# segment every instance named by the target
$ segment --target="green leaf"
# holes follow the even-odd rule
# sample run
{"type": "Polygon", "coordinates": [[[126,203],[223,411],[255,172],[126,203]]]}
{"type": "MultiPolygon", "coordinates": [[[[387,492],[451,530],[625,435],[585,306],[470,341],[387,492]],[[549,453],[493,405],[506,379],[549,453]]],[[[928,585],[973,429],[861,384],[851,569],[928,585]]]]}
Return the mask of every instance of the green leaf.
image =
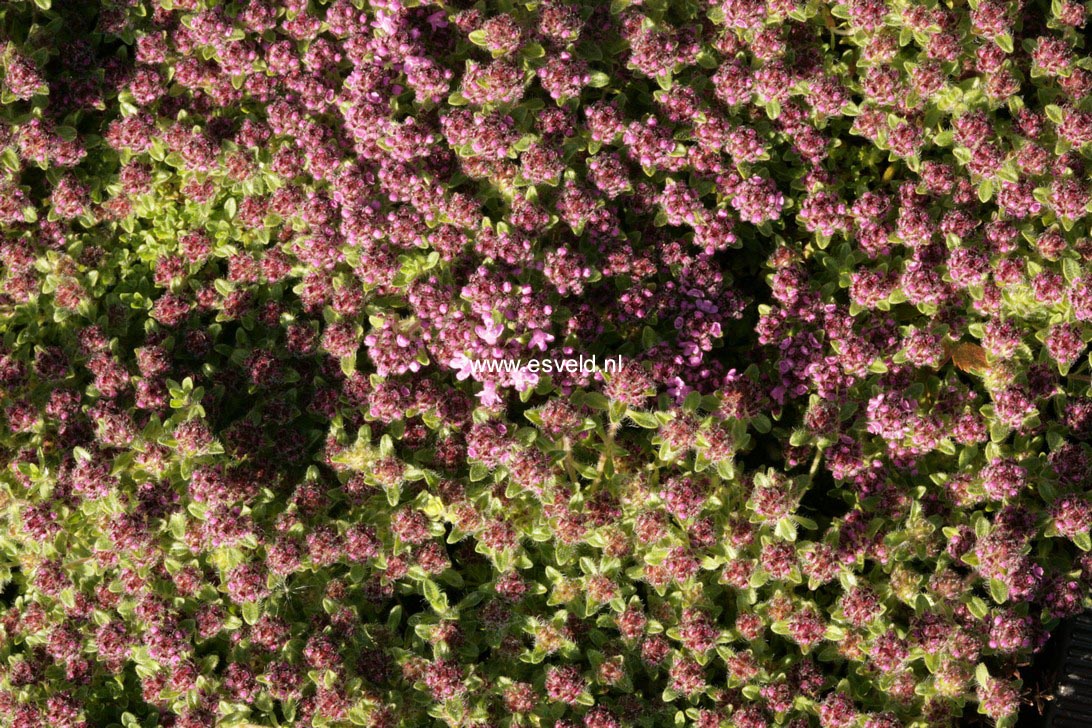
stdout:
{"type": "Polygon", "coordinates": [[[441,615],[446,615],[449,610],[449,603],[446,595],[434,581],[428,579],[423,582],[423,591],[426,599],[435,612],[441,615]]]}
{"type": "Polygon", "coordinates": [[[642,330],[642,334],[641,338],[642,346],[646,349],[650,349],[658,342],[659,338],[654,329],[646,325],[642,330]]]}
{"type": "Polygon", "coordinates": [[[768,416],[763,414],[759,414],[750,421],[755,430],[761,434],[766,434],[770,432],[772,428],[772,424],[768,416]]]}
{"type": "Polygon", "coordinates": [[[985,537],[990,532],[990,524],[987,518],[980,512],[973,517],[972,522],[976,537],[980,539],[985,537]]]}
{"type": "Polygon", "coordinates": [[[789,541],[795,541],[797,534],[796,525],[791,518],[783,518],[778,521],[775,530],[775,534],[781,539],[789,541]]]}
{"type": "Polygon", "coordinates": [[[799,527],[809,530],[816,530],[818,526],[817,522],[812,519],[803,516],[795,515],[791,517],[799,527]]]}
{"type": "Polygon", "coordinates": [[[13,147],[9,146],[0,155],[0,162],[8,169],[13,172],[18,172],[21,168],[21,164],[18,156],[13,147]]]}
{"type": "Polygon", "coordinates": [[[1072,283],[1073,281],[1081,276],[1081,266],[1077,261],[1071,258],[1065,258],[1062,262],[1062,268],[1064,276],[1067,282],[1072,283]]]}
{"type": "Polygon", "coordinates": [[[994,185],[992,180],[986,179],[981,182],[978,187],[978,196],[981,202],[985,203],[992,198],[994,191],[994,185]]]}
{"type": "Polygon", "coordinates": [[[600,88],[605,87],[609,84],[610,78],[608,74],[598,71],[591,73],[588,85],[593,88],[600,88]]]}
{"type": "Polygon", "coordinates": [[[1072,539],[1075,545],[1084,552],[1092,551],[1092,535],[1086,532],[1082,532],[1072,537],[1072,539]]]}
{"type": "Polygon", "coordinates": [[[610,400],[599,392],[589,392],[584,395],[583,404],[593,409],[604,411],[608,410],[610,407],[610,400]]]}
{"type": "Polygon", "coordinates": [[[641,427],[648,429],[658,429],[660,425],[659,421],[652,413],[637,411],[631,409],[627,411],[627,415],[630,419],[641,427]]]}
{"type": "Polygon", "coordinates": [[[1008,600],[1009,592],[1008,586],[1003,582],[998,579],[994,578],[990,580],[989,585],[991,595],[996,603],[1002,604],[1008,600]]]}
{"type": "Polygon", "coordinates": [[[988,668],[984,663],[980,663],[976,666],[975,673],[975,678],[976,682],[979,686],[984,687],[988,685],[990,680],[990,676],[988,668]]]}
{"type": "Polygon", "coordinates": [[[979,619],[984,619],[988,613],[988,606],[985,601],[978,597],[972,597],[968,605],[968,609],[972,615],[979,619]]]}
{"type": "Polygon", "coordinates": [[[254,625],[260,620],[262,613],[261,604],[258,602],[247,602],[242,607],[242,613],[244,621],[249,625],[254,625]]]}
{"type": "Polygon", "coordinates": [[[794,447],[799,447],[805,445],[809,440],[811,436],[809,432],[803,429],[797,429],[799,430],[794,430],[790,436],[790,445],[794,447]]]}
{"type": "Polygon", "coordinates": [[[995,421],[990,425],[989,429],[991,441],[995,443],[1000,443],[1007,439],[1012,430],[1000,421],[995,421]]]}
{"type": "Polygon", "coordinates": [[[391,609],[386,622],[387,629],[393,632],[397,629],[401,621],[402,615],[404,611],[402,605],[396,605],[391,609]]]}

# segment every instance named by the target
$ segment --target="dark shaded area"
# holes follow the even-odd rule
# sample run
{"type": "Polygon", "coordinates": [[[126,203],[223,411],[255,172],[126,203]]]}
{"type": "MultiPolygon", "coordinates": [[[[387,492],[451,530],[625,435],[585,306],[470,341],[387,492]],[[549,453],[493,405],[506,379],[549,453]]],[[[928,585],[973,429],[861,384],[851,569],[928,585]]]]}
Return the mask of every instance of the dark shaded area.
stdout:
{"type": "Polygon", "coordinates": [[[1021,712],[1018,728],[1035,728],[1039,726],[1054,728],[1086,728],[1092,725],[1092,609],[1064,623],[1054,633],[1050,641],[1037,660],[1021,674],[1025,683],[1033,689],[1030,704],[1021,712]]]}
{"type": "Polygon", "coordinates": [[[7,607],[11,607],[21,592],[21,588],[17,582],[17,577],[21,570],[18,566],[11,567],[11,577],[7,583],[0,590],[0,605],[7,607]]]}
{"type": "Polygon", "coordinates": [[[159,713],[152,706],[141,699],[141,683],[133,662],[128,662],[117,676],[121,683],[112,680],[95,687],[110,699],[88,701],[85,707],[89,724],[95,726],[120,725],[123,714],[127,712],[141,716],[146,722],[142,725],[157,725],[159,713]]]}
{"type": "MultiPolygon", "coordinates": [[[[1024,685],[1024,702],[1015,728],[1087,728],[1092,725],[1092,610],[1064,622],[1053,631],[1049,640],[1031,663],[1020,668],[1018,674],[1024,685]]],[[[981,726],[992,725],[991,721],[971,709],[959,721],[959,726],[981,726]]]]}

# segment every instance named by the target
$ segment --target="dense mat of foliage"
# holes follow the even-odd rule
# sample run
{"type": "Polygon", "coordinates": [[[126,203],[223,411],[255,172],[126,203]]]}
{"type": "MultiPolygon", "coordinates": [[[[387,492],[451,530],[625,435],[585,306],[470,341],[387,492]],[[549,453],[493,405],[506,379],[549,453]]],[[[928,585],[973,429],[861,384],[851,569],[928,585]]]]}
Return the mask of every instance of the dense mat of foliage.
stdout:
{"type": "Polygon", "coordinates": [[[0,721],[18,728],[123,725],[612,726],[945,726],[977,713],[1010,725],[1022,697],[1017,673],[1060,620],[1081,610],[1092,591],[1090,476],[1092,285],[1088,170],[1092,139],[1092,64],[1084,45],[1088,7],[1075,1],[649,0],[511,2],[116,0],[14,0],[0,4],[0,429],[0,721]],[[597,355],[627,362],[619,374],[480,372],[472,361],[597,355]]]}

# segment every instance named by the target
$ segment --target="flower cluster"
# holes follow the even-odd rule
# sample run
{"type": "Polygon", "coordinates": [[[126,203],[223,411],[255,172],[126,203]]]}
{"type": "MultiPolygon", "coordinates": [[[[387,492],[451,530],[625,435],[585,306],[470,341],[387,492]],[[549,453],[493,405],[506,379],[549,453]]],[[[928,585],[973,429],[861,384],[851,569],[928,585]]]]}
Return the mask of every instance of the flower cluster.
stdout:
{"type": "Polygon", "coordinates": [[[973,0],[968,6],[913,0],[571,0],[451,2],[424,0],[11,0],[0,9],[0,725],[23,728],[100,726],[651,726],[951,726],[975,712],[1011,726],[1022,700],[1017,671],[1092,595],[1092,64],[1086,38],[1089,5],[1075,0],[973,0]],[[619,370],[530,372],[480,363],[621,356],[619,370]]]}

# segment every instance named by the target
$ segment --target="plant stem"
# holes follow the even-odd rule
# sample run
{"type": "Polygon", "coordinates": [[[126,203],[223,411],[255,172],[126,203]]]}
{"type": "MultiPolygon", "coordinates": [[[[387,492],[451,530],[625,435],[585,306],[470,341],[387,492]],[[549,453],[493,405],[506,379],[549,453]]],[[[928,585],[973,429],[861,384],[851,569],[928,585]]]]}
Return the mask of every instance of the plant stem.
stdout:
{"type": "Polygon", "coordinates": [[[612,422],[608,425],[604,441],[604,446],[597,463],[596,470],[596,481],[600,480],[604,474],[606,465],[609,459],[613,457],[615,437],[620,426],[620,422],[612,422]]]}
{"type": "Polygon", "coordinates": [[[566,472],[574,486],[578,485],[579,480],[572,457],[572,446],[569,436],[563,437],[563,447],[564,453],[563,462],[566,472]]]}
{"type": "Polygon", "coordinates": [[[808,480],[809,486],[812,481],[821,461],[823,450],[822,448],[817,448],[816,453],[811,464],[808,475],[808,480]]]}

